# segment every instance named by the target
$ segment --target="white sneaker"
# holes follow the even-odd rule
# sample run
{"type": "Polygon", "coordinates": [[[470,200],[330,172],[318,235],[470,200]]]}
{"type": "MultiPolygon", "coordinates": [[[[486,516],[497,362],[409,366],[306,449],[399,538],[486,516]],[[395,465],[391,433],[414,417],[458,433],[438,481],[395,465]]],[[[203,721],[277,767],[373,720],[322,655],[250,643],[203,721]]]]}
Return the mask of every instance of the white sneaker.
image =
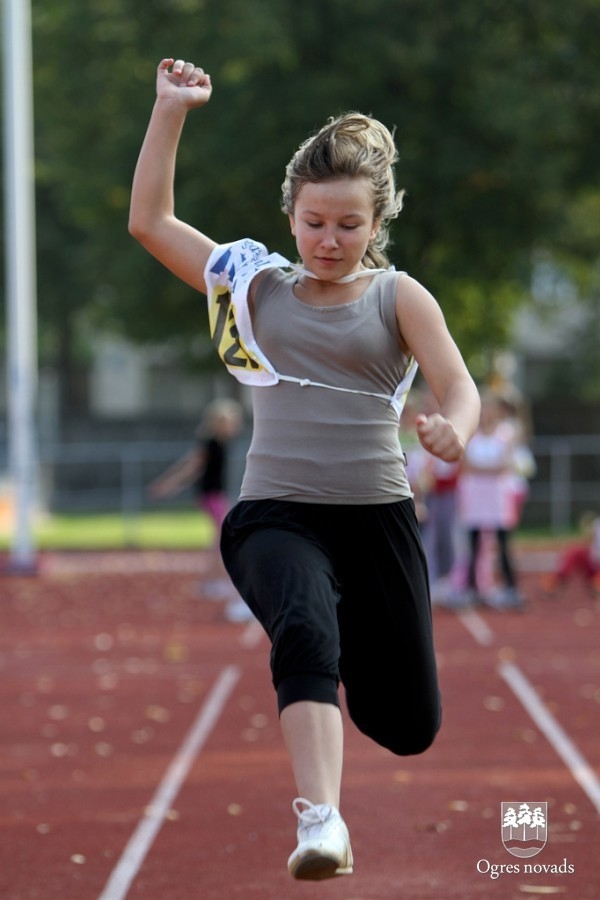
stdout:
{"type": "Polygon", "coordinates": [[[348,830],[337,809],[327,804],[314,805],[303,798],[296,798],[293,802],[292,807],[298,818],[298,826],[297,830],[298,846],[288,859],[288,869],[293,878],[303,880],[322,880],[340,875],[351,874],[353,870],[353,859],[348,830]]]}

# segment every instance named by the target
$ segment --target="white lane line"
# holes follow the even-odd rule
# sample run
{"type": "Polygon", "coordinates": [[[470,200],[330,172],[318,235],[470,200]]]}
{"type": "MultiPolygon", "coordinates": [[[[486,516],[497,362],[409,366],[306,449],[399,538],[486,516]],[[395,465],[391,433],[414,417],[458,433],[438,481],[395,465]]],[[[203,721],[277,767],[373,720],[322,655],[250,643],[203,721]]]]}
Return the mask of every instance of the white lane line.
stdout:
{"type": "Polygon", "coordinates": [[[145,818],[141,820],[130,839],[98,900],[122,900],[126,895],[133,880],[137,874],[156,836],[196,757],[220,716],[241,674],[239,667],[229,665],[221,673],[206,701],[176,754],[145,812],[145,818]]]}
{"type": "Polygon", "coordinates": [[[240,641],[241,645],[248,649],[252,649],[257,646],[264,634],[265,633],[261,625],[256,621],[250,621],[240,636],[240,641]]]}
{"type": "Polygon", "coordinates": [[[600,783],[594,771],[542,702],[533,687],[517,666],[509,662],[503,662],[498,665],[497,671],[513,691],[533,720],[544,734],[551,745],[564,762],[574,778],[578,782],[600,814],[600,783]]]}
{"type": "MultiPolygon", "coordinates": [[[[509,662],[502,662],[497,667],[497,671],[520,701],[526,710],[587,795],[598,812],[600,812],[600,783],[594,771],[565,732],[544,705],[528,680],[517,666],[509,662]]],[[[495,635],[481,616],[472,610],[457,611],[458,617],[477,643],[483,646],[489,646],[495,641],[495,635]]]]}
{"type": "Polygon", "coordinates": [[[489,646],[494,642],[495,636],[492,630],[478,613],[472,610],[457,611],[457,615],[477,643],[483,646],[489,646]]]}

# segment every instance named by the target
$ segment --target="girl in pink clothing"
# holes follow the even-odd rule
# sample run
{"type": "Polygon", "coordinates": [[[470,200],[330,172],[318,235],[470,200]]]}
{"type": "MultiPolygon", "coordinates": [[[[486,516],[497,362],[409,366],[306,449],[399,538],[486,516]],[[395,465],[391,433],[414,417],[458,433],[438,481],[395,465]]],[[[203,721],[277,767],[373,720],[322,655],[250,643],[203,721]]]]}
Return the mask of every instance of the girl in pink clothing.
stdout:
{"type": "Polygon", "coordinates": [[[468,536],[467,597],[469,601],[481,601],[497,607],[514,607],[523,604],[517,589],[515,570],[510,551],[510,535],[514,525],[513,470],[513,443],[498,426],[501,418],[501,412],[498,399],[491,394],[482,398],[482,408],[479,428],[466,447],[463,463],[463,470],[459,483],[459,499],[460,521],[468,536]],[[478,588],[478,566],[483,534],[492,531],[496,538],[499,554],[500,569],[505,589],[493,597],[483,597],[478,588]]]}

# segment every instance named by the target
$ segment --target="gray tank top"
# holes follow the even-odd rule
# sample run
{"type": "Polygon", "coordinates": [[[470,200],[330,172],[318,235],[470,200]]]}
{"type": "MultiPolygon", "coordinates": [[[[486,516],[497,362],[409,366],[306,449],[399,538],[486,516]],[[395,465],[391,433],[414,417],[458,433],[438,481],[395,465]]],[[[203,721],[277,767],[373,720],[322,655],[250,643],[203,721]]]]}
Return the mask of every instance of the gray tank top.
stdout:
{"type": "Polygon", "coordinates": [[[276,385],[251,388],[255,423],[240,495],[241,500],[272,498],[331,504],[371,504],[391,502],[413,496],[406,477],[404,456],[398,439],[398,414],[390,399],[407,372],[410,361],[400,349],[396,312],[396,283],[401,274],[393,271],[375,276],[359,299],[344,305],[316,307],[298,300],[292,292],[297,275],[274,268],[265,274],[255,296],[253,326],[257,342],[283,379],[276,385]]]}

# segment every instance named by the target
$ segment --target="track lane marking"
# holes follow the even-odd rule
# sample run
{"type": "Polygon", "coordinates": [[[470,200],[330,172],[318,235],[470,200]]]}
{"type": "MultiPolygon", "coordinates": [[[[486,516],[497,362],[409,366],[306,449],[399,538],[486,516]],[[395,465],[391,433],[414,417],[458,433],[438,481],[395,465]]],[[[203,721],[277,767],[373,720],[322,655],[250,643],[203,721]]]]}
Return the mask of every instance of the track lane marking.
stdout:
{"type": "Polygon", "coordinates": [[[265,633],[261,625],[256,620],[248,623],[240,638],[240,644],[247,649],[252,649],[257,646],[265,633]]]}
{"type": "MultiPolygon", "coordinates": [[[[600,814],[600,782],[595,772],[562,727],[549,711],[533,687],[519,667],[513,663],[507,661],[498,663],[495,670],[510,688],[521,704],[566,766],[575,780],[579,784],[594,806],[600,814]]],[[[495,634],[480,615],[472,610],[463,610],[456,614],[476,642],[482,646],[489,646],[495,642],[495,634]]]]}
{"type": "Polygon", "coordinates": [[[495,636],[493,631],[479,614],[473,610],[462,610],[457,612],[458,617],[477,643],[483,646],[489,646],[495,641],[495,636]]]}
{"type": "Polygon", "coordinates": [[[573,777],[580,785],[600,814],[600,783],[594,771],[565,732],[546,707],[526,677],[517,666],[510,662],[502,662],[497,667],[497,671],[508,685],[570,771],[573,777]]]}
{"type": "Polygon", "coordinates": [[[196,757],[209,736],[224,708],[241,674],[241,670],[236,666],[231,665],[222,670],[206,701],[168,768],[141,820],[128,842],[116,866],[110,876],[98,900],[121,900],[125,897],[145,858],[156,836],[196,757]]]}

